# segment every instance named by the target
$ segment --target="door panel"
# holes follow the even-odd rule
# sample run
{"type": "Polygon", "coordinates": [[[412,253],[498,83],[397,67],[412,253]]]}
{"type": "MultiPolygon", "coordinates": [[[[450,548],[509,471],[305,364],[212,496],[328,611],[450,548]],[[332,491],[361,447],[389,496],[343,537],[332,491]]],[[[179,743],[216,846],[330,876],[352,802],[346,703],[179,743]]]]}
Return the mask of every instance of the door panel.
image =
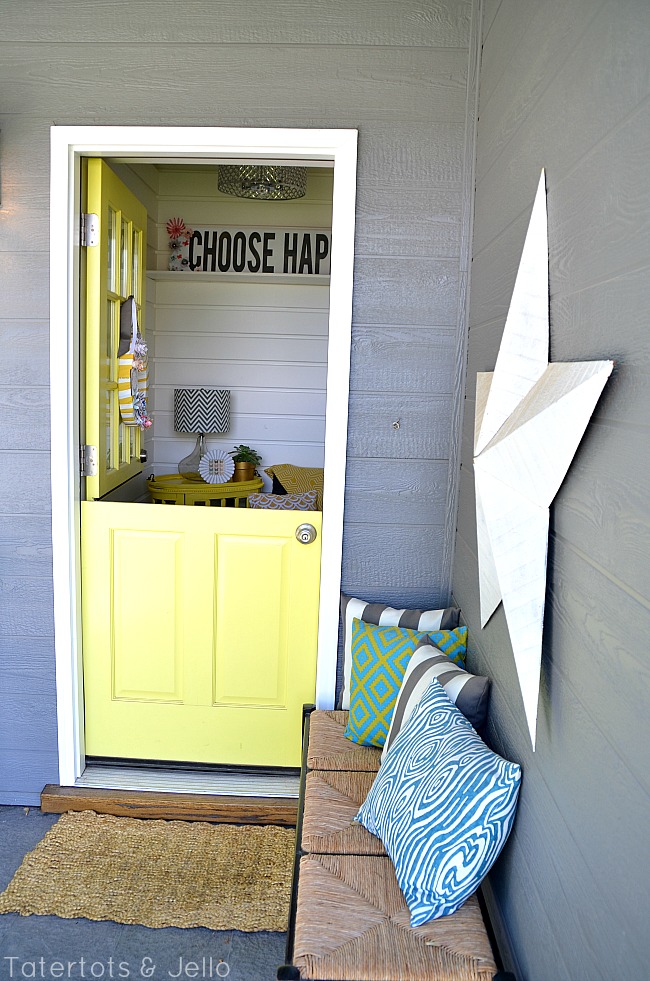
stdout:
{"type": "Polygon", "coordinates": [[[287,592],[285,586],[292,546],[286,539],[246,536],[220,536],[217,542],[217,607],[224,612],[217,622],[215,634],[215,703],[285,707],[286,699],[286,664],[281,656],[287,649],[287,592]],[[255,605],[249,604],[251,569],[256,582],[265,584],[263,590],[259,590],[255,605]],[[242,632],[242,623],[247,625],[242,632]]]}
{"type": "Polygon", "coordinates": [[[135,699],[180,702],[182,673],[178,653],[181,648],[175,599],[182,585],[181,550],[181,535],[171,532],[149,532],[119,529],[113,530],[109,540],[109,568],[112,590],[109,614],[113,632],[112,653],[112,697],[118,699],[135,699]],[[134,595],[133,570],[140,568],[143,555],[147,557],[154,575],[142,577],[138,584],[137,607],[142,610],[156,609],[156,616],[147,620],[147,648],[141,648],[136,658],[133,649],[140,632],[134,613],[134,595]]]}
{"type": "Polygon", "coordinates": [[[89,755],[250,765],[299,766],[302,705],[314,699],[319,595],[321,513],[309,513],[319,537],[310,546],[297,542],[294,529],[306,518],[303,512],[156,506],[86,501],[82,505],[84,680],[86,715],[86,750],[89,755]]]}

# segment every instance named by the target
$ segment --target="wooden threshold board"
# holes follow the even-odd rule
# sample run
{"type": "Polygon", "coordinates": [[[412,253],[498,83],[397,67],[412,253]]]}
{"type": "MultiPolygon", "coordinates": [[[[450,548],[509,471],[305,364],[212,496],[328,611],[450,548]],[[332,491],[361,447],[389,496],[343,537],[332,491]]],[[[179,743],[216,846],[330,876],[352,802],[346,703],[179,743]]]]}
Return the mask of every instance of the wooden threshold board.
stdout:
{"type": "Polygon", "coordinates": [[[215,795],[203,793],[184,793],[76,787],[47,784],[41,793],[41,811],[49,813],[63,813],[69,811],[93,810],[98,813],[139,818],[242,824],[272,824],[292,827],[296,825],[298,802],[295,798],[215,795]]]}

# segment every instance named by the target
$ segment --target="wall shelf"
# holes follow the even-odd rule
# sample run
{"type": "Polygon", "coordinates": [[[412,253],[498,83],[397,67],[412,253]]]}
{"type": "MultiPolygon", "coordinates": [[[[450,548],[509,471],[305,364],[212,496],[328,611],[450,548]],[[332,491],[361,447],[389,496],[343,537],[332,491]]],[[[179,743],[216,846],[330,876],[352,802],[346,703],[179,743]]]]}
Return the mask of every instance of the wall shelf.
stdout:
{"type": "Polygon", "coordinates": [[[275,273],[253,274],[233,274],[213,272],[180,272],[169,270],[147,270],[146,275],[150,280],[161,281],[177,280],[181,282],[190,281],[197,282],[213,281],[253,283],[268,283],[294,285],[329,285],[330,275],[304,275],[275,273]]]}

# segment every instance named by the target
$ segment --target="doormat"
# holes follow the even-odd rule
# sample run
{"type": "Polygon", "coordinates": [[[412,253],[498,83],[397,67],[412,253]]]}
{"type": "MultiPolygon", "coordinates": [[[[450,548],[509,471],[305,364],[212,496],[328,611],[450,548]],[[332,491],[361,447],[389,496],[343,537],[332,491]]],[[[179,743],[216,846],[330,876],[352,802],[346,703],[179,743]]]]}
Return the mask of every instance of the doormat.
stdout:
{"type": "Polygon", "coordinates": [[[86,811],[65,813],[24,860],[4,893],[0,894],[0,913],[15,912],[25,916],[34,914],[144,925],[150,927],[204,927],[214,930],[287,931],[296,831],[274,826],[248,826],[124,818],[86,811]]]}

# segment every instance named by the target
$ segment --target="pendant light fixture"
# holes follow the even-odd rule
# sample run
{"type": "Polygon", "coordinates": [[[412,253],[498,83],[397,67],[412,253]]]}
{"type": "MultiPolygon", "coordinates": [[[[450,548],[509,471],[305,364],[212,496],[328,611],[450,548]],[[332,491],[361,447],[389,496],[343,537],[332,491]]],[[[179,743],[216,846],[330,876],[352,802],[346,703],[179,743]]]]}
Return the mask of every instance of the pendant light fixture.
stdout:
{"type": "Polygon", "coordinates": [[[306,190],[307,168],[303,167],[263,165],[219,165],[218,174],[218,188],[220,192],[240,197],[261,200],[289,200],[304,197],[306,190]]]}

